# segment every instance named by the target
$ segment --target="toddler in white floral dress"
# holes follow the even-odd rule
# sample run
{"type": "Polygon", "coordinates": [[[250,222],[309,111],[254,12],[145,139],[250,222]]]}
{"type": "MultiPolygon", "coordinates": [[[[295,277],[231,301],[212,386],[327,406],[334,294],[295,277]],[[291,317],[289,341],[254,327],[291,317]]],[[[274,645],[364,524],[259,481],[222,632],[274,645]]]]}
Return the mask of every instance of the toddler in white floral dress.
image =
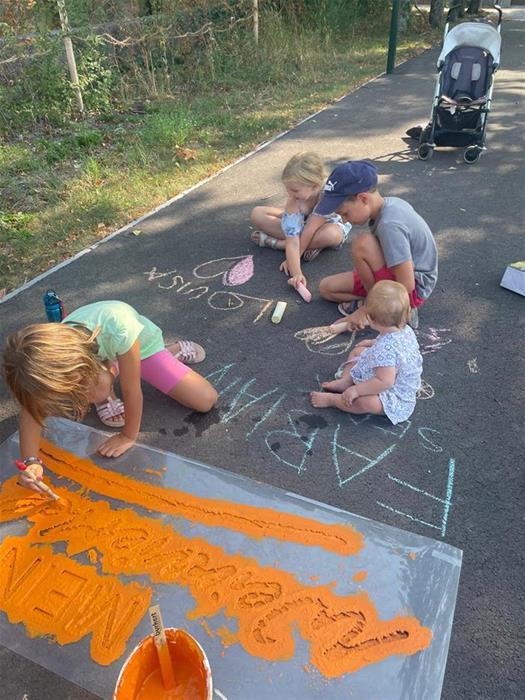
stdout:
{"type": "Polygon", "coordinates": [[[316,408],[335,407],[343,411],[358,414],[368,413],[387,416],[394,425],[407,420],[414,410],[417,390],[421,387],[422,359],[415,333],[407,324],[410,307],[407,289],[397,281],[378,281],[370,291],[366,299],[366,311],[370,327],[380,333],[375,340],[363,340],[351,352],[341,379],[321,384],[326,391],[311,393],[311,402],[316,408]]]}

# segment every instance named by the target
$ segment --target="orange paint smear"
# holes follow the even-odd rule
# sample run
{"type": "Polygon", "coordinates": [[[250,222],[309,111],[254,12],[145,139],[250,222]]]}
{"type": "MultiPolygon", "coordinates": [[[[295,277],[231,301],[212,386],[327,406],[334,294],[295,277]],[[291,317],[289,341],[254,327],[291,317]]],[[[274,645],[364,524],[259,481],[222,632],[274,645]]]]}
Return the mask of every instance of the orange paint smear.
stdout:
{"type": "Polygon", "coordinates": [[[163,470],[157,470],[146,468],[145,468],[141,470],[145,473],[150,474],[160,477],[162,477],[164,475],[163,470]]]}
{"type": "Polygon", "coordinates": [[[124,585],[116,577],[99,575],[93,567],[80,565],[62,554],[55,554],[50,546],[32,546],[29,537],[6,537],[0,545],[0,609],[6,612],[11,623],[23,622],[30,636],[52,635],[60,645],[76,642],[87,635],[92,634],[90,649],[92,658],[100,664],[107,665],[121,656],[132,633],[148,608],[151,596],[151,589],[132,583],[124,585]]]}
{"type": "MultiPolygon", "coordinates": [[[[69,556],[94,548],[100,552],[102,570],[108,573],[132,575],[147,574],[153,582],[186,586],[196,601],[196,608],[187,615],[190,619],[215,616],[221,612],[238,622],[237,640],[248,653],[269,661],[287,660],[293,657],[295,649],[294,630],[298,629],[302,637],[310,643],[310,663],[327,677],[336,677],[396,654],[414,654],[430,645],[432,634],[413,617],[399,617],[386,621],[379,620],[375,607],[366,593],[338,597],[329,586],[303,585],[291,573],[260,565],[255,559],[228,553],[203,539],[184,536],[158,520],[139,515],[130,509],[113,510],[105,501],[91,502],[72,492],[68,493],[67,509],[58,508],[18,487],[14,478],[4,483],[0,498],[1,520],[27,516],[34,524],[27,537],[33,542],[49,543],[66,542],[69,556]]],[[[67,493],[65,489],[56,489],[60,495],[67,493]]]]}
{"type": "Polygon", "coordinates": [[[364,581],[368,576],[368,572],[363,570],[362,571],[358,571],[353,575],[352,580],[357,583],[364,581]]]}
{"type": "Polygon", "coordinates": [[[227,648],[231,646],[239,641],[238,635],[234,632],[233,632],[224,625],[216,629],[216,634],[219,636],[224,647],[227,648]]]}
{"type": "Polygon", "coordinates": [[[200,620],[200,624],[205,631],[209,637],[213,639],[215,635],[213,631],[210,627],[206,620],[200,620]]]}
{"type": "Polygon", "coordinates": [[[304,544],[310,546],[318,546],[341,555],[356,555],[363,546],[363,536],[350,526],[324,524],[318,521],[270,509],[233,503],[229,501],[198,497],[182,491],[147,484],[99,467],[87,460],[82,459],[57,447],[48,441],[42,440],[41,454],[47,467],[58,475],[75,481],[91,491],[154,511],[179,516],[213,527],[222,527],[238,531],[255,539],[271,537],[284,541],[304,544]]]}
{"type": "Polygon", "coordinates": [[[156,650],[151,636],[146,638],[137,649],[127,663],[115,693],[116,700],[204,700],[208,697],[207,676],[203,663],[202,653],[194,641],[181,631],[167,628],[166,633],[169,652],[175,676],[175,685],[171,690],[166,690],[163,685],[156,650]]]}

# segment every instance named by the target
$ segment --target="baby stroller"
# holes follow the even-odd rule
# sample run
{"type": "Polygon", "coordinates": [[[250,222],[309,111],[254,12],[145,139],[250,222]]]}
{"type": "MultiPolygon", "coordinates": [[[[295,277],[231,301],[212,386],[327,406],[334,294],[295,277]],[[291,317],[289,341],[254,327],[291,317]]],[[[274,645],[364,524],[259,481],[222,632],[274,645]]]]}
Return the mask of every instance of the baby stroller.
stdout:
{"type": "Polygon", "coordinates": [[[500,31],[502,16],[502,9],[497,4],[493,7],[498,13],[497,26],[487,21],[472,21],[456,24],[449,32],[449,11],[444,31],[443,46],[437,64],[438,74],[429,124],[422,129],[419,140],[418,157],[422,160],[428,160],[433,154],[434,148],[439,146],[464,147],[464,161],[469,164],[475,163],[486,148],[485,137],[487,118],[490,111],[494,74],[500,63],[501,39],[500,31]]]}

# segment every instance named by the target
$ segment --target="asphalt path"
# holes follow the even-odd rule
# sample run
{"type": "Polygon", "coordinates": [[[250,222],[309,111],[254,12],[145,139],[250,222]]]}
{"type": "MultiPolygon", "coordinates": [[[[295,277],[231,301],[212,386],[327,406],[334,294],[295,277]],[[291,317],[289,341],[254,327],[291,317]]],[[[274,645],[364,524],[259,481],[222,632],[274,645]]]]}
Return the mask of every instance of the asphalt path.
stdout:
{"type": "MultiPolygon", "coordinates": [[[[43,320],[42,295],[49,286],[59,291],[69,309],[95,300],[117,298],[130,303],[164,328],[167,340],[185,336],[206,345],[208,356],[201,369],[222,393],[218,407],[206,416],[190,414],[146,386],[141,442],[230,470],[391,525],[448,542],[465,552],[442,697],[449,700],[460,698],[506,699],[522,697],[524,680],[519,661],[522,644],[523,579],[522,488],[524,378],[524,298],[498,287],[507,263],[524,258],[524,68],[525,24],[517,14],[503,24],[503,64],[496,76],[493,108],[488,127],[488,150],[477,165],[466,166],[459,150],[440,151],[428,162],[417,161],[413,144],[403,138],[406,128],[426,120],[432,98],[438,50],[429,51],[359,89],[243,161],[140,223],[141,235],[124,232],[0,305],[1,338],[21,326],[43,320]],[[249,213],[254,204],[281,204],[280,170],[291,155],[300,150],[316,150],[331,166],[350,158],[368,158],[378,164],[382,193],[406,198],[428,221],[439,245],[440,267],[437,289],[420,314],[419,340],[424,353],[425,391],[410,422],[394,429],[382,418],[359,420],[310,406],[307,393],[333,374],[353,339],[348,335],[324,346],[306,344],[299,331],[335,320],[336,307],[319,299],[317,287],[321,277],[350,268],[349,249],[324,252],[304,269],[315,298],[309,306],[299,300],[277,268],[282,255],[250,243],[249,213]],[[277,299],[289,302],[282,323],[276,326],[268,320],[277,299]]],[[[87,700],[95,697],[5,648],[0,648],[2,697],[19,700],[87,700]]],[[[16,431],[16,406],[1,387],[0,441],[16,431]]],[[[99,427],[93,414],[86,422],[99,427]]]]}

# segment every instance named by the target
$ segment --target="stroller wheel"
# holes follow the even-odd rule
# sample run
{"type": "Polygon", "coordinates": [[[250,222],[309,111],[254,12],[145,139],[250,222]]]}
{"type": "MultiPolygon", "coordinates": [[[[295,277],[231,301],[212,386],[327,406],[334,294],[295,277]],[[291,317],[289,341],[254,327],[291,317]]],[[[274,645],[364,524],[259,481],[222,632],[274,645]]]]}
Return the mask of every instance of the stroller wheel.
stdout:
{"type": "Polygon", "coordinates": [[[418,158],[421,160],[428,160],[432,157],[433,153],[433,147],[426,143],[421,143],[418,149],[418,158]]]}
{"type": "Polygon", "coordinates": [[[469,146],[465,151],[463,156],[464,160],[467,164],[473,164],[478,161],[482,151],[482,149],[477,146],[469,146]]]}

